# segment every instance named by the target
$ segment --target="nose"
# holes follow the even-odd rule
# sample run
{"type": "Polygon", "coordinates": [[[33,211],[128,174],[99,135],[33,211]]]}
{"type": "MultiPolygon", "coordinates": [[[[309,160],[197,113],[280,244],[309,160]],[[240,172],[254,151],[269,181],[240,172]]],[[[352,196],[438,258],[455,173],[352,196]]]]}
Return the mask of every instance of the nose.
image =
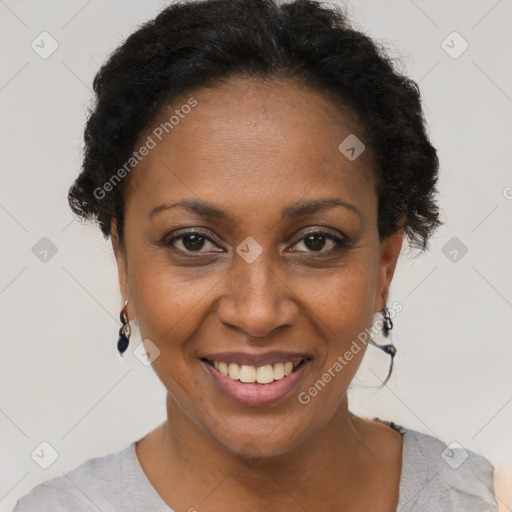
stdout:
{"type": "Polygon", "coordinates": [[[218,313],[220,321],[227,325],[240,331],[245,335],[254,338],[267,338],[280,327],[291,326],[298,320],[298,308],[292,288],[284,281],[285,277],[265,251],[253,263],[248,263],[242,258],[236,255],[233,267],[225,277],[225,293],[219,302],[218,313]]]}

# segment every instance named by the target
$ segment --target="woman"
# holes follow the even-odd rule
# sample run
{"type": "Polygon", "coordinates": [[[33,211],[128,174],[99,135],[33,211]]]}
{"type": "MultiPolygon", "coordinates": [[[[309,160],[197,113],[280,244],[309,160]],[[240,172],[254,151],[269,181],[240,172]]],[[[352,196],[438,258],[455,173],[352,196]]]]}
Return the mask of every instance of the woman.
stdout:
{"type": "MultiPolygon", "coordinates": [[[[412,246],[427,250],[429,237],[440,223],[435,202],[438,158],[427,137],[417,85],[394,69],[389,58],[368,37],[352,29],[341,11],[304,0],[281,4],[271,0],[208,0],[173,4],[130,36],[112,55],[93,81],[97,101],[86,126],[83,170],[69,192],[70,207],[81,217],[97,221],[105,237],[112,238],[123,302],[118,350],[124,354],[130,343],[130,321],[136,319],[143,339],[146,357],[167,390],[167,421],[120,452],[89,460],[67,474],[39,485],[17,503],[15,511],[250,511],[276,510],[299,511],[471,511],[498,510],[493,490],[493,467],[484,457],[391,422],[357,417],[348,410],[347,390],[373,337],[366,336],[377,312],[384,336],[393,328],[392,316],[399,305],[388,305],[389,290],[404,237],[412,246]]],[[[396,351],[392,345],[383,346],[392,359],[396,351]]]]}

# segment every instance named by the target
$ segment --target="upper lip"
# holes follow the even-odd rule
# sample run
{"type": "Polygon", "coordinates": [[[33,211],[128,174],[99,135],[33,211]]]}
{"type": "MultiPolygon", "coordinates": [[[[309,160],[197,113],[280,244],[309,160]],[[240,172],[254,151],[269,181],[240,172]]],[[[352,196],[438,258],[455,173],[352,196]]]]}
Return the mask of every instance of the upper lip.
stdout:
{"type": "Polygon", "coordinates": [[[213,361],[231,363],[236,363],[240,365],[254,366],[257,367],[278,363],[294,362],[298,362],[303,359],[312,358],[308,354],[301,352],[275,351],[271,351],[259,354],[252,354],[244,352],[231,352],[223,352],[204,354],[201,358],[213,361]]]}

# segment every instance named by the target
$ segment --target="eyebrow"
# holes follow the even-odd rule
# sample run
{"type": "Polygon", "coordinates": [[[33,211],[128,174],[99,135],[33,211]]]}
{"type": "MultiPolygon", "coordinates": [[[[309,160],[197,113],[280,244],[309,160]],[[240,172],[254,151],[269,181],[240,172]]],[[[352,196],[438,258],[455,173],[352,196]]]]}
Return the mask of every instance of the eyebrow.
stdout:
{"type": "MultiPolygon", "coordinates": [[[[362,216],[358,209],[353,205],[335,197],[323,198],[306,201],[298,201],[287,206],[282,211],[282,219],[293,219],[302,216],[315,213],[328,208],[337,206],[342,207],[357,214],[362,221],[362,216]]],[[[232,220],[231,216],[223,210],[210,203],[193,199],[184,199],[174,203],[162,203],[151,210],[148,214],[148,218],[153,218],[157,213],[177,207],[181,207],[201,216],[223,220],[232,220]]]]}

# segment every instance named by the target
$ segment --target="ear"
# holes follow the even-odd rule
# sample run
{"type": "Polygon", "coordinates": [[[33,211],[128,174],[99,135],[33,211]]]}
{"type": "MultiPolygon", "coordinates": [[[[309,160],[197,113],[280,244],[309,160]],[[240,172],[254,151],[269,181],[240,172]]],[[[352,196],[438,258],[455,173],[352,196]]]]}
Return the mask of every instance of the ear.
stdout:
{"type": "Polygon", "coordinates": [[[378,273],[378,283],[375,307],[375,311],[380,311],[386,306],[388,298],[389,290],[394,273],[398,257],[402,246],[403,238],[403,228],[400,228],[399,230],[381,242],[380,259],[378,273]]]}
{"type": "MultiPolygon", "coordinates": [[[[128,282],[128,264],[125,249],[119,238],[117,227],[117,223],[115,219],[112,219],[111,224],[111,239],[114,255],[116,259],[118,271],[118,277],[122,301],[123,306],[126,300],[130,300],[130,296],[128,282]]],[[[129,318],[133,318],[130,314],[130,304],[129,302],[128,310],[129,318]]]]}

